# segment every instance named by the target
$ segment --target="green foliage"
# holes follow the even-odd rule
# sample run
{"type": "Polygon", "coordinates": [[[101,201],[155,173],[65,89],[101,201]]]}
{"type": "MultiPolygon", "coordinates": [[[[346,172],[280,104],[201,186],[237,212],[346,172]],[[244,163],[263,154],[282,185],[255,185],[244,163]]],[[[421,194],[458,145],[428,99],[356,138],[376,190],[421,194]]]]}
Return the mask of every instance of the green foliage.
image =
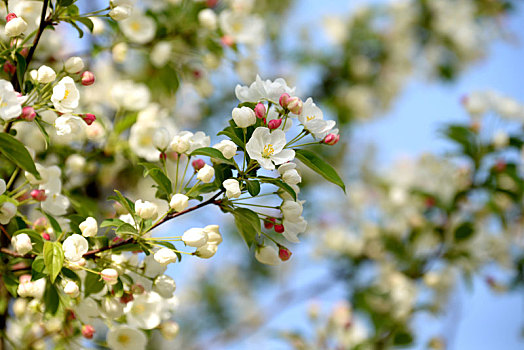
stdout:
{"type": "Polygon", "coordinates": [[[64,254],[62,246],[59,242],[54,242],[46,241],[44,244],[43,254],[44,258],[44,263],[46,267],[46,270],[49,275],[49,278],[52,284],[60,272],[62,268],[64,261],[64,254]]]}
{"type": "Polygon", "coordinates": [[[344,192],[346,191],[344,183],[334,168],[322,159],[315,153],[308,150],[299,149],[295,150],[296,154],[296,158],[303,162],[307,166],[323,177],[327,180],[335,184],[341,188],[344,192]]]}
{"type": "Polygon", "coordinates": [[[34,175],[36,178],[40,179],[40,175],[39,175],[33,160],[31,156],[23,144],[12,136],[6,133],[0,133],[0,153],[5,157],[22,169],[34,175]]]}
{"type": "Polygon", "coordinates": [[[261,222],[257,214],[253,211],[249,209],[245,208],[237,208],[232,211],[232,213],[234,216],[236,226],[238,231],[248,247],[251,248],[255,242],[256,237],[261,234],[261,222]]]}

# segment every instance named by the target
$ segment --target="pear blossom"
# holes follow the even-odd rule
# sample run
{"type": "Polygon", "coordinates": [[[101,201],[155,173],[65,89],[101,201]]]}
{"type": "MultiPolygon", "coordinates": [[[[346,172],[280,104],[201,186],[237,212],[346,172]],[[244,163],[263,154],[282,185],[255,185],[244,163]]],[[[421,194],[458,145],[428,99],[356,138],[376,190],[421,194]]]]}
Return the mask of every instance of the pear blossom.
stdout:
{"type": "Polygon", "coordinates": [[[4,225],[9,223],[14,216],[15,216],[17,212],[17,208],[16,205],[11,202],[4,202],[4,203],[0,205],[0,224],[4,225]]]}
{"type": "Polygon", "coordinates": [[[282,221],[284,230],[283,235],[287,240],[291,242],[298,243],[299,241],[297,235],[306,231],[307,223],[305,219],[301,216],[303,209],[303,201],[298,201],[286,200],[281,204],[281,209],[283,217],[283,221],[282,221]]]}
{"type": "Polygon", "coordinates": [[[268,128],[262,127],[258,127],[253,133],[249,141],[247,142],[246,147],[248,153],[251,158],[257,160],[262,167],[267,170],[271,170],[275,169],[275,165],[283,164],[294,159],[295,151],[291,149],[283,149],[286,143],[285,134],[282,130],[274,130],[272,133],[268,128]]]}
{"type": "Polygon", "coordinates": [[[209,183],[211,182],[213,178],[215,173],[214,168],[206,164],[205,166],[198,171],[197,175],[197,179],[200,180],[205,183],[209,183]]]}
{"type": "Polygon", "coordinates": [[[236,154],[237,150],[237,145],[233,142],[229,140],[223,140],[217,144],[213,146],[213,148],[218,149],[222,153],[225,158],[229,159],[233,158],[236,154]]]}
{"type": "Polygon", "coordinates": [[[5,26],[5,35],[9,37],[14,37],[18,36],[24,32],[27,29],[28,25],[26,21],[23,18],[19,17],[15,17],[7,22],[5,26]]]}
{"type": "Polygon", "coordinates": [[[39,83],[46,84],[52,82],[56,79],[56,75],[55,71],[51,68],[45,65],[43,65],[38,68],[35,81],[36,79],[39,83]]]}
{"type": "Polygon", "coordinates": [[[182,237],[182,241],[188,246],[199,248],[200,247],[207,243],[208,239],[208,236],[206,230],[201,228],[192,228],[186,231],[185,231],[182,237]]]}
{"type": "Polygon", "coordinates": [[[12,237],[11,243],[16,252],[22,255],[24,255],[28,253],[32,250],[32,245],[30,237],[27,234],[23,233],[12,237]]]}
{"type": "Polygon", "coordinates": [[[268,80],[263,81],[258,74],[255,81],[249,87],[238,85],[235,88],[235,95],[240,102],[258,102],[265,99],[277,102],[283,93],[287,93],[291,95],[295,94],[295,87],[291,88],[289,87],[284,79],[279,78],[274,81],[268,80]]]}
{"type": "Polygon", "coordinates": [[[161,322],[161,312],[164,307],[164,300],[160,295],[155,292],[150,292],[148,293],[144,293],[135,297],[133,301],[129,302],[124,309],[127,319],[127,324],[143,329],[152,329],[158,326],[161,322]]]}
{"type": "Polygon", "coordinates": [[[255,46],[262,42],[264,37],[264,22],[259,16],[234,12],[230,10],[223,10],[219,16],[219,23],[221,28],[226,36],[232,39],[234,43],[237,43],[255,46]]]}
{"type": "Polygon", "coordinates": [[[218,247],[216,244],[208,243],[200,247],[196,250],[195,255],[199,257],[204,259],[208,259],[215,255],[217,251],[218,247]]]}
{"type": "Polygon", "coordinates": [[[56,110],[62,113],[69,113],[78,107],[79,101],[80,96],[75,84],[74,80],[70,77],[64,77],[59,81],[57,85],[53,87],[53,93],[51,99],[56,110]]]}
{"type": "Polygon", "coordinates": [[[68,58],[64,64],[64,68],[66,72],[73,74],[78,73],[83,69],[85,65],[82,59],[83,58],[81,58],[77,56],[73,56],[73,57],[68,58]]]}
{"type": "Polygon", "coordinates": [[[221,235],[219,231],[219,225],[209,225],[205,227],[204,228],[204,229],[208,237],[207,244],[212,244],[219,245],[222,241],[223,240],[221,235]]]}
{"type": "Polygon", "coordinates": [[[124,314],[124,309],[125,305],[121,303],[118,299],[111,297],[106,297],[102,299],[101,304],[102,313],[110,319],[116,319],[120,317],[124,314]]]}
{"type": "Polygon", "coordinates": [[[235,179],[228,179],[224,181],[223,181],[222,185],[226,190],[226,195],[229,199],[236,198],[240,197],[241,193],[239,182],[235,179]]]}
{"type": "Polygon", "coordinates": [[[155,219],[157,216],[158,212],[158,208],[155,204],[148,201],[143,201],[139,199],[135,203],[135,210],[138,216],[139,216],[143,219],[147,220],[148,219],[155,219]]]}
{"type": "Polygon", "coordinates": [[[176,211],[176,212],[180,212],[184,210],[188,207],[188,200],[189,200],[188,196],[178,193],[174,195],[173,196],[170,201],[170,207],[176,211]]]}
{"type": "Polygon", "coordinates": [[[308,98],[304,104],[301,112],[298,118],[306,130],[312,133],[315,138],[322,138],[327,135],[327,133],[333,129],[336,123],[336,122],[331,120],[327,121],[323,119],[323,114],[321,110],[316,105],[311,98],[308,98]]]}
{"type": "Polygon", "coordinates": [[[31,275],[21,275],[20,278],[20,284],[18,285],[17,294],[23,298],[30,297],[38,299],[41,299],[44,293],[46,284],[46,279],[42,278],[31,282],[31,275]]]}
{"type": "Polygon", "coordinates": [[[238,108],[234,108],[232,112],[232,117],[238,127],[242,128],[246,128],[250,126],[255,124],[257,119],[255,113],[251,108],[244,106],[245,107],[238,108]]]}
{"type": "Polygon", "coordinates": [[[70,204],[70,202],[68,198],[58,192],[54,192],[50,190],[46,190],[45,195],[46,193],[46,199],[41,204],[42,210],[52,215],[59,216],[66,214],[68,208],[70,204]]]}
{"type": "Polygon", "coordinates": [[[189,139],[190,146],[187,152],[191,153],[195,150],[200,148],[207,147],[210,145],[210,137],[205,134],[204,132],[200,131],[199,131],[194,134],[191,133],[191,137],[189,139]]]}
{"type": "Polygon", "coordinates": [[[80,222],[79,228],[81,231],[83,236],[86,237],[95,237],[98,231],[98,225],[96,219],[92,217],[88,217],[88,218],[81,223],[80,222]]]}
{"type": "Polygon", "coordinates": [[[279,257],[279,254],[276,248],[272,246],[264,245],[265,246],[260,246],[256,248],[255,254],[255,258],[261,263],[268,265],[278,265],[282,262],[281,261],[279,257]]]}
{"type": "Polygon", "coordinates": [[[79,294],[79,289],[78,284],[72,281],[69,281],[65,284],[64,289],[64,293],[65,293],[71,297],[74,298],[78,297],[80,293],[79,294]]]}
{"type": "Polygon", "coordinates": [[[110,329],[107,335],[107,343],[108,347],[112,350],[120,350],[124,349],[129,350],[145,350],[147,343],[147,338],[145,334],[141,331],[126,325],[121,325],[110,329]]]}
{"type": "Polygon", "coordinates": [[[26,99],[25,97],[20,97],[18,93],[14,91],[12,84],[8,81],[0,79],[0,118],[6,121],[17,118],[22,112],[22,105],[26,99]]]}
{"type": "Polygon", "coordinates": [[[169,149],[180,154],[185,153],[189,150],[190,146],[190,139],[192,135],[192,133],[185,131],[183,131],[174,136],[169,145],[169,149]]]}
{"type": "Polygon", "coordinates": [[[156,25],[154,20],[150,17],[140,13],[137,11],[127,18],[123,20],[119,21],[119,26],[125,36],[132,42],[139,44],[144,44],[150,42],[154,38],[156,31],[156,25]]]}
{"type": "Polygon", "coordinates": [[[154,260],[160,264],[164,266],[166,266],[171,263],[173,263],[177,261],[177,256],[174,251],[166,247],[163,247],[158,250],[154,255],[154,260]]]}
{"type": "Polygon", "coordinates": [[[153,290],[157,293],[162,297],[167,299],[172,297],[176,289],[176,284],[174,280],[170,277],[166,275],[161,275],[156,278],[155,279],[153,283],[153,290]]]}
{"type": "Polygon", "coordinates": [[[107,268],[101,271],[101,276],[104,281],[109,285],[113,285],[117,283],[118,281],[118,277],[119,275],[117,270],[112,268],[107,268]]]}
{"type": "Polygon", "coordinates": [[[55,119],[54,126],[56,130],[57,135],[62,136],[70,135],[73,136],[82,136],[86,128],[85,123],[81,117],[75,116],[71,114],[65,114],[55,119]]]}
{"type": "Polygon", "coordinates": [[[278,171],[281,176],[283,181],[288,184],[293,185],[300,183],[302,179],[300,175],[296,169],[296,164],[291,162],[281,165],[278,169],[278,171]]]}
{"type": "Polygon", "coordinates": [[[71,236],[67,237],[64,241],[62,245],[64,253],[65,258],[72,262],[76,262],[82,259],[82,257],[88,250],[88,243],[86,239],[82,235],[76,234],[72,234],[71,236]]]}

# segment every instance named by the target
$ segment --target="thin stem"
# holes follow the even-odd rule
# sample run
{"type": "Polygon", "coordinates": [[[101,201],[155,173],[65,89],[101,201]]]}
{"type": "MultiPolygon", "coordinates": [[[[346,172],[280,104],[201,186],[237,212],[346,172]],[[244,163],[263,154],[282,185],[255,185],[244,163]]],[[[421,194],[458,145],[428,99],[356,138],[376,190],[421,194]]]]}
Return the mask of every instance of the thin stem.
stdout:
{"type": "Polygon", "coordinates": [[[186,194],[187,197],[194,189],[195,189],[197,185],[201,183],[201,180],[198,180],[186,194]]]}
{"type": "Polygon", "coordinates": [[[183,182],[185,178],[190,161],[191,157],[190,155],[187,159],[186,165],[180,182],[180,188],[174,188],[177,190],[177,194],[178,192],[179,194],[182,189],[183,182]]]}
{"type": "MultiPolygon", "coordinates": [[[[178,187],[179,165],[181,154],[179,153],[177,157],[176,165],[176,169],[175,184],[175,189],[179,188],[178,187]]],[[[181,183],[183,181],[182,179],[181,183]]]]}
{"type": "Polygon", "coordinates": [[[279,209],[279,207],[271,206],[261,205],[257,204],[245,203],[241,203],[237,202],[234,204],[239,205],[241,205],[257,207],[273,209],[279,209]]]}
{"type": "Polygon", "coordinates": [[[6,186],[6,189],[9,189],[10,187],[14,182],[20,170],[21,169],[17,167],[12,174],[6,186]]]}
{"type": "Polygon", "coordinates": [[[298,147],[312,145],[317,145],[322,143],[319,141],[314,141],[316,142],[311,142],[303,144],[297,145],[292,146],[294,147],[298,147]]]}

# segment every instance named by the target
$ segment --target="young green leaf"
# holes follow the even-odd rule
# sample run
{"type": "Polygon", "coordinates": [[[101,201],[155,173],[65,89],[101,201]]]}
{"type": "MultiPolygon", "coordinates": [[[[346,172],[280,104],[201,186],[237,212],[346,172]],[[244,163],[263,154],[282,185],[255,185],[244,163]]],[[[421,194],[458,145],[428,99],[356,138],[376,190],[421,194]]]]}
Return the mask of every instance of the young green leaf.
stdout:
{"type": "Polygon", "coordinates": [[[237,208],[232,212],[234,216],[236,226],[240,234],[249,248],[253,245],[255,241],[255,237],[261,233],[261,222],[257,214],[251,210],[246,208],[237,208]]]}
{"type": "Polygon", "coordinates": [[[191,156],[201,155],[202,156],[209,156],[209,157],[218,159],[224,162],[232,165],[235,164],[233,159],[228,159],[223,156],[222,152],[217,149],[210,147],[204,147],[194,150],[191,154],[191,156]]]}
{"type": "Polygon", "coordinates": [[[58,242],[54,242],[46,241],[44,244],[43,254],[44,256],[44,262],[51,281],[53,283],[60,272],[63,266],[64,258],[64,253],[61,244],[58,242]]]}
{"type": "Polygon", "coordinates": [[[327,180],[337,185],[342,188],[345,193],[345,186],[342,180],[333,167],[326,162],[316,154],[310,151],[301,149],[295,150],[297,160],[298,159],[307,166],[322,176],[327,180]]]}
{"type": "Polygon", "coordinates": [[[163,170],[157,166],[149,163],[138,163],[145,168],[144,173],[144,177],[149,175],[157,184],[162,193],[167,197],[169,195],[173,192],[171,180],[167,177],[163,170]]]}
{"type": "Polygon", "coordinates": [[[89,272],[87,272],[86,275],[84,282],[84,295],[86,299],[90,294],[95,294],[99,292],[104,288],[105,284],[102,280],[100,276],[100,275],[89,272]]]}
{"type": "Polygon", "coordinates": [[[253,197],[257,196],[260,192],[260,188],[261,189],[259,181],[253,180],[246,180],[246,186],[249,193],[252,197],[253,197]]]}
{"type": "Polygon", "coordinates": [[[33,160],[31,156],[23,144],[12,136],[6,133],[0,133],[0,153],[12,162],[22,169],[32,174],[40,180],[40,176],[37,170],[33,160]]]}
{"type": "Polygon", "coordinates": [[[58,292],[54,284],[47,281],[43,299],[44,300],[45,308],[45,312],[49,314],[54,315],[58,311],[59,305],[59,297],[58,292]]]}

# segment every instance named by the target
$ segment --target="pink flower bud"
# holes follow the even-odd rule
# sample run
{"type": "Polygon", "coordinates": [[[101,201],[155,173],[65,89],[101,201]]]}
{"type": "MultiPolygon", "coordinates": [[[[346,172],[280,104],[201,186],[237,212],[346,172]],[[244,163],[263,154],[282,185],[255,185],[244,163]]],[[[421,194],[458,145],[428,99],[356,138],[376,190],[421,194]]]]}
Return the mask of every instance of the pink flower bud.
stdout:
{"type": "Polygon", "coordinates": [[[260,119],[264,119],[266,114],[266,109],[263,103],[258,103],[255,108],[254,111],[255,111],[255,115],[260,119]]]}
{"type": "Polygon", "coordinates": [[[8,74],[12,75],[16,72],[16,68],[14,64],[9,61],[6,61],[3,67],[4,72],[8,74]]]}
{"type": "Polygon", "coordinates": [[[91,125],[96,119],[96,116],[93,114],[87,113],[82,116],[82,117],[85,122],[87,125],[91,125]]]}
{"type": "Polygon", "coordinates": [[[20,116],[21,119],[29,121],[33,121],[36,116],[36,113],[33,107],[29,106],[25,106],[22,110],[22,114],[20,116]]]}
{"type": "Polygon", "coordinates": [[[284,226],[282,225],[274,225],[274,228],[275,232],[279,233],[283,233],[284,231],[284,226]]]}
{"type": "Polygon", "coordinates": [[[282,246],[280,246],[279,249],[279,258],[283,261],[288,261],[292,254],[292,252],[290,251],[286,248],[282,246]]]}
{"type": "Polygon", "coordinates": [[[112,285],[116,284],[118,281],[118,272],[114,269],[111,268],[107,268],[101,271],[101,276],[102,278],[107,284],[112,285]]]}
{"type": "Polygon", "coordinates": [[[270,229],[273,228],[275,221],[276,221],[275,218],[269,218],[268,221],[264,221],[264,226],[266,229],[270,229]]]}
{"type": "Polygon", "coordinates": [[[28,53],[29,53],[29,49],[27,48],[23,48],[20,52],[20,53],[23,57],[27,57],[28,53]]]}
{"type": "Polygon", "coordinates": [[[279,101],[279,103],[282,107],[287,108],[288,102],[289,98],[290,100],[290,95],[288,93],[284,93],[280,96],[279,101]]]}
{"type": "Polygon", "coordinates": [[[124,304],[126,304],[134,300],[134,298],[133,294],[128,292],[124,292],[124,293],[120,299],[120,302],[124,304]]]}
{"type": "Polygon", "coordinates": [[[329,133],[331,134],[326,135],[323,140],[322,142],[328,145],[335,145],[339,140],[341,135],[335,134],[329,133]]]}
{"type": "Polygon", "coordinates": [[[32,198],[40,202],[45,201],[47,197],[44,190],[35,189],[30,192],[32,198]]]}
{"type": "Polygon", "coordinates": [[[42,234],[42,238],[45,240],[49,241],[51,238],[49,234],[45,232],[43,233],[42,234]]]}
{"type": "Polygon", "coordinates": [[[81,76],[81,84],[85,86],[87,86],[92,85],[95,81],[95,77],[93,73],[89,71],[84,71],[81,76]]]}
{"type": "Polygon", "coordinates": [[[94,335],[95,331],[94,327],[90,325],[83,325],[81,331],[83,337],[87,339],[92,339],[94,335]]]}
{"type": "Polygon", "coordinates": [[[30,274],[24,274],[19,277],[19,283],[22,284],[30,282],[32,277],[30,274]]]}
{"type": "Polygon", "coordinates": [[[207,0],[206,3],[207,7],[210,7],[211,8],[216,6],[218,2],[218,0],[207,0]]]}
{"type": "Polygon", "coordinates": [[[199,171],[201,169],[206,165],[204,161],[205,160],[199,159],[194,159],[191,164],[195,171],[199,171]]]}
{"type": "Polygon", "coordinates": [[[301,114],[303,106],[303,103],[301,99],[297,97],[290,97],[292,98],[288,99],[287,108],[289,111],[295,114],[301,114]]]}
{"type": "Polygon", "coordinates": [[[234,44],[234,40],[231,36],[227,35],[225,35],[221,37],[221,43],[226,46],[233,46],[234,44]]]}
{"type": "Polygon", "coordinates": [[[8,22],[15,18],[17,18],[17,15],[14,13],[9,13],[6,17],[6,22],[8,22]]]}
{"type": "Polygon", "coordinates": [[[161,152],[159,155],[159,158],[162,162],[162,160],[166,160],[167,158],[167,154],[165,152],[161,152]]]}
{"type": "Polygon", "coordinates": [[[41,217],[37,219],[36,219],[33,224],[33,229],[38,231],[42,231],[45,230],[48,224],[47,220],[45,217],[41,217]]]}
{"type": "Polygon", "coordinates": [[[280,119],[274,119],[269,121],[268,126],[268,128],[272,130],[276,129],[281,126],[282,120],[282,119],[278,118],[280,119]]]}

